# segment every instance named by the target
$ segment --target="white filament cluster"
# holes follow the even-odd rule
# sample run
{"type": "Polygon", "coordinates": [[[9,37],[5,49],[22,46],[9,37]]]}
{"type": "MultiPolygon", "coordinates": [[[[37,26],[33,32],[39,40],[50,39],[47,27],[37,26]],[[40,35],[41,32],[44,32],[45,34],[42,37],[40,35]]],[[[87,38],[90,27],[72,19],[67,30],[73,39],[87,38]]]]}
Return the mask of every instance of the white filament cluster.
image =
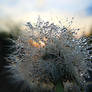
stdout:
{"type": "Polygon", "coordinates": [[[87,46],[86,42],[86,38],[84,37],[78,39],[74,36],[76,33],[76,29],[70,29],[63,26],[59,26],[54,24],[55,23],[50,24],[47,20],[47,22],[45,22],[40,19],[38,19],[37,23],[34,25],[33,25],[29,22],[27,22],[25,30],[21,31],[21,34],[16,42],[16,51],[9,57],[13,57],[15,60],[12,59],[12,62],[16,61],[17,63],[14,64],[14,65],[17,69],[22,77],[26,80],[32,85],[37,84],[37,85],[43,82],[44,87],[48,87],[44,83],[47,83],[50,88],[52,84],[53,86],[52,82],[56,83],[57,81],[61,79],[63,81],[62,79],[66,78],[67,79],[69,79],[69,76],[73,76],[72,77],[77,84],[81,87],[84,87],[85,85],[85,81],[84,76],[87,75],[88,77],[87,71],[88,67],[87,65],[87,61],[84,59],[86,58],[88,53],[86,51],[85,47],[87,46]],[[65,77],[67,76],[67,78],[65,77]]]}

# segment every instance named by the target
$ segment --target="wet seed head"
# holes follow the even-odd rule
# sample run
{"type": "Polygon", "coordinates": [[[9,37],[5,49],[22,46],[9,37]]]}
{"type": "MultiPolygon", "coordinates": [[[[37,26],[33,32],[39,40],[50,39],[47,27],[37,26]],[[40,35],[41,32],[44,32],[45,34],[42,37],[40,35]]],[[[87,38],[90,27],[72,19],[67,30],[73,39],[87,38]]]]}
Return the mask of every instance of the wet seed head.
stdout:
{"type": "Polygon", "coordinates": [[[8,58],[11,59],[11,62],[17,62],[13,64],[10,65],[13,66],[14,66],[19,73],[23,78],[29,82],[29,84],[36,85],[44,84],[44,88],[45,87],[49,86],[47,87],[51,88],[50,84],[51,85],[56,84],[58,80],[63,80],[61,81],[68,80],[73,80],[80,88],[84,88],[86,84],[85,81],[84,76],[88,77],[89,76],[87,70],[90,68],[86,59],[89,54],[88,54],[86,49],[85,49],[87,46],[87,39],[86,37],[82,37],[78,39],[74,37],[79,29],[71,29],[67,28],[64,26],[60,26],[56,25],[53,23],[45,22],[40,19],[38,19],[37,23],[34,25],[31,24],[31,22],[27,22],[25,30],[21,31],[21,34],[16,41],[16,46],[15,44],[16,51],[11,54],[8,58]],[[46,85],[47,84],[49,85],[46,85]]]}

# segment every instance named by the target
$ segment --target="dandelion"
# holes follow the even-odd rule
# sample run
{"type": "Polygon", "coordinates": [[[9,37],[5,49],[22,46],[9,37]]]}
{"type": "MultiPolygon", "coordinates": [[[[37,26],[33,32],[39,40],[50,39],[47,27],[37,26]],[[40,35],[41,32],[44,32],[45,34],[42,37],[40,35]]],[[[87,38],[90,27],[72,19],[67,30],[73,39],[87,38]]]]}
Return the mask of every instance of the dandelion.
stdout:
{"type": "MultiPolygon", "coordinates": [[[[11,70],[9,71],[13,73],[13,78],[17,80],[12,80],[15,81],[15,82],[20,79],[26,81],[29,85],[31,87],[29,88],[35,90],[31,92],[36,92],[37,90],[35,89],[38,89],[38,92],[51,92],[55,92],[56,87],[58,83],[58,81],[62,84],[65,91],[65,92],[69,92],[65,90],[72,90],[71,92],[74,90],[74,86],[76,88],[76,92],[83,92],[85,91],[86,83],[85,77],[87,78],[89,75],[88,70],[92,70],[91,67],[91,65],[88,65],[90,61],[87,61],[88,56],[91,58],[90,52],[89,54],[87,50],[88,48],[88,40],[85,36],[80,38],[79,39],[75,37],[76,33],[76,29],[69,29],[62,25],[62,26],[55,25],[54,23],[45,22],[40,19],[39,18],[36,24],[37,25],[32,25],[29,21],[27,24],[26,29],[28,30],[24,31],[21,31],[21,32],[18,38],[15,42],[15,45],[16,51],[15,51],[11,54],[8,55],[8,59],[12,62],[8,65],[14,68],[9,69],[11,70]],[[15,62],[15,63],[11,63],[13,62],[15,62]],[[44,91],[40,91],[42,90],[44,90],[44,91]]],[[[21,87],[25,88],[24,86],[21,87]]]]}

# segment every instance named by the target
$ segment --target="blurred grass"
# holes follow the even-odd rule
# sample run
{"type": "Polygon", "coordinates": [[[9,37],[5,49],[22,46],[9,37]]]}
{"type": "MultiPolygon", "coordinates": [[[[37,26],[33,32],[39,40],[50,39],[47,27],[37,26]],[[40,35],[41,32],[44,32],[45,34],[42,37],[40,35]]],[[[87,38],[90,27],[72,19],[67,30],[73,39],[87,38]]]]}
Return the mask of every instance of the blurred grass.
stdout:
{"type": "Polygon", "coordinates": [[[3,37],[8,38],[6,37],[11,38],[12,38],[16,39],[19,35],[21,31],[21,29],[20,24],[16,23],[15,22],[10,20],[11,21],[8,20],[4,21],[6,20],[1,20],[0,25],[0,37],[3,37]]]}

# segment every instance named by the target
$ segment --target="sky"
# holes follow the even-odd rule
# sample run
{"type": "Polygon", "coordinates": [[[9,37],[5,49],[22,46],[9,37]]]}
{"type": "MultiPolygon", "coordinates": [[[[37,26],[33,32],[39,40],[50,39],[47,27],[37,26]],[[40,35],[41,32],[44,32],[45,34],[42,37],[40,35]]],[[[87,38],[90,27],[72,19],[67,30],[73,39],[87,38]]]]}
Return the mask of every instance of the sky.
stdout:
{"type": "Polygon", "coordinates": [[[36,16],[36,20],[39,15],[40,15],[42,19],[44,18],[44,21],[46,19],[52,22],[56,23],[57,21],[57,15],[59,18],[59,20],[62,20],[62,19],[67,20],[65,16],[69,16],[68,19],[69,17],[73,17],[77,20],[74,20],[76,28],[80,27],[83,31],[85,30],[86,32],[91,29],[90,28],[92,25],[92,0],[0,0],[0,20],[4,18],[6,21],[6,19],[10,20],[8,19],[18,20],[19,22],[22,21],[24,23],[26,23],[26,21],[33,21],[33,23],[36,16]],[[61,16],[63,18],[61,19],[61,18],[61,16]],[[50,20],[54,19],[53,20],[53,21],[50,20]],[[78,17],[75,16],[80,16],[78,17]],[[42,17],[43,15],[44,17],[42,17]],[[78,27],[77,25],[78,23],[78,27]]]}
{"type": "Polygon", "coordinates": [[[88,15],[92,16],[92,1],[91,1],[87,8],[87,15],[88,15]]]}
{"type": "Polygon", "coordinates": [[[39,12],[40,13],[49,13],[47,12],[51,13],[53,12],[66,13],[77,14],[81,15],[83,14],[89,16],[91,16],[92,14],[92,0],[0,0],[0,16],[6,16],[17,17],[21,16],[20,17],[25,15],[30,14],[33,12],[35,12],[35,14],[39,12]]]}

